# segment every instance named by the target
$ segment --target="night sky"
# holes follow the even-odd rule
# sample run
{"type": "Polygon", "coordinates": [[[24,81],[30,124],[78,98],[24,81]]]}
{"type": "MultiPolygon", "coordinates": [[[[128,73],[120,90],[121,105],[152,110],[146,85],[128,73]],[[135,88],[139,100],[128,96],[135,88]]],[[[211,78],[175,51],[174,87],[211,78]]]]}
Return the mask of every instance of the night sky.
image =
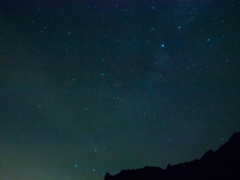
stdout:
{"type": "Polygon", "coordinates": [[[209,148],[216,150],[229,139],[234,132],[240,131],[240,0],[140,0],[109,0],[105,1],[95,0],[70,0],[66,1],[44,0],[0,0],[0,180],[103,180],[106,173],[115,174],[124,169],[142,168],[146,166],[157,166],[165,169],[168,163],[175,164],[200,158],[209,148]]]}

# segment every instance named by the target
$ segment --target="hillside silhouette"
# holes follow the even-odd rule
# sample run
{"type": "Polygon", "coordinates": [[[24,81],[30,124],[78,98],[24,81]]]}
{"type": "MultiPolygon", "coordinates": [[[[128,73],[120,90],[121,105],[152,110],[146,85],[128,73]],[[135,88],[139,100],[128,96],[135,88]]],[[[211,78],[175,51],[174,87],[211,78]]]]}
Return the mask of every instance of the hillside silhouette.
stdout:
{"type": "Polygon", "coordinates": [[[188,162],[181,163],[176,165],[168,165],[166,170],[159,167],[151,167],[147,166],[141,169],[126,170],[122,170],[119,174],[115,175],[111,175],[108,173],[106,173],[104,180],[201,180],[240,180],[240,132],[233,134],[231,138],[216,151],[210,150],[205,153],[200,159],[196,159],[192,161],[188,162]]]}

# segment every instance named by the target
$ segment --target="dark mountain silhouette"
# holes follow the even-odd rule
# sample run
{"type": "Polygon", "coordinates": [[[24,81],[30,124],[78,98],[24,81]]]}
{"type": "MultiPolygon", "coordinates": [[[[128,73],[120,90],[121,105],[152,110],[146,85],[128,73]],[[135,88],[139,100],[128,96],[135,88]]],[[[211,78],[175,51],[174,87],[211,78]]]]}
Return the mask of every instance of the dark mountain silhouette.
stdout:
{"type": "Polygon", "coordinates": [[[233,134],[231,138],[223,145],[219,149],[215,151],[211,150],[207,151],[200,159],[196,159],[192,161],[178,164],[173,166],[169,164],[165,170],[161,168],[157,167],[149,167],[147,166],[141,169],[126,170],[122,170],[119,174],[115,175],[106,174],[104,180],[240,180],[240,132],[233,134]]]}

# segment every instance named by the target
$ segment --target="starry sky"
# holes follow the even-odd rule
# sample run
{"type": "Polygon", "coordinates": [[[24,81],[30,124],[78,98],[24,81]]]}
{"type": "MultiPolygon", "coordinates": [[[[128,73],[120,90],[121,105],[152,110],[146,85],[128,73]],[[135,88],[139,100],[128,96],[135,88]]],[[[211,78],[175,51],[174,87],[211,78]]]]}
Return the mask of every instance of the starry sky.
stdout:
{"type": "Polygon", "coordinates": [[[175,164],[199,158],[210,148],[214,150],[227,141],[234,132],[240,131],[240,19],[240,0],[158,0],[154,1],[140,0],[123,1],[117,0],[78,0],[61,1],[33,0],[6,0],[0,2],[0,179],[7,180],[54,180],[103,180],[106,173],[115,174],[124,169],[141,168],[145,166],[157,166],[165,169],[168,163],[175,164]]]}

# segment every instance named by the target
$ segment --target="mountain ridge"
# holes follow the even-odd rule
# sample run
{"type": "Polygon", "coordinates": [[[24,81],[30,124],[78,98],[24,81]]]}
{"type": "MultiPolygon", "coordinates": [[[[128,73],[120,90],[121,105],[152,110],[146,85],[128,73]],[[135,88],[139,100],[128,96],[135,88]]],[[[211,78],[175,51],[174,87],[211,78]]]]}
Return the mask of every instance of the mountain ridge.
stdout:
{"type": "Polygon", "coordinates": [[[212,180],[227,180],[225,179],[234,180],[240,180],[240,132],[235,132],[231,137],[226,143],[222,145],[215,152],[211,149],[205,152],[205,153],[200,159],[196,159],[188,162],[178,163],[180,164],[174,165],[168,164],[166,170],[159,167],[152,167],[146,166],[141,169],[123,170],[119,173],[115,175],[110,175],[108,171],[106,174],[104,180],[150,180],[191,180],[189,179],[201,180],[205,179],[212,180]]]}

